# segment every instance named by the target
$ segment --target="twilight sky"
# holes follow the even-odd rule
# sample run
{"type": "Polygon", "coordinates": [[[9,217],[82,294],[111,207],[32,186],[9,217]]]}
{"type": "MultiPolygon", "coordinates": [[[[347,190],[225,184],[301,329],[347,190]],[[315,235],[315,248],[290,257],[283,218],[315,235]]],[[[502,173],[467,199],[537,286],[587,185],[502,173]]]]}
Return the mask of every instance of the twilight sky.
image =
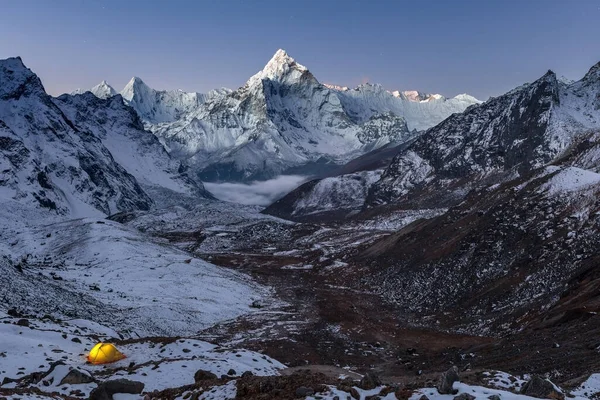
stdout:
{"type": "Polygon", "coordinates": [[[578,79],[600,58],[600,0],[389,0],[236,0],[155,1],[147,0],[20,0],[3,2],[0,20],[0,58],[20,55],[27,66],[40,76],[48,92],[55,95],[81,88],[90,88],[105,78],[118,92],[134,74],[154,88],[205,92],[216,87],[237,88],[264,65],[278,48],[283,48],[300,63],[306,65],[321,82],[352,86],[365,82],[380,83],[390,90],[418,90],[451,96],[465,92],[484,100],[539,77],[549,69],[569,78],[578,79]]]}

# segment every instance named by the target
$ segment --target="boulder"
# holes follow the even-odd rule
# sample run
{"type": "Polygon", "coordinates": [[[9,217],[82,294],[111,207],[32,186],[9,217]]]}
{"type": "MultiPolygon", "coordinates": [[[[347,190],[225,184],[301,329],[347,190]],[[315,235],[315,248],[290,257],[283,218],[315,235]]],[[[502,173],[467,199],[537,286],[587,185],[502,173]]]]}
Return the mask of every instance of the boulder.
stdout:
{"type": "Polygon", "coordinates": [[[371,390],[376,388],[377,387],[382,385],[382,383],[378,376],[375,373],[371,372],[367,372],[365,376],[361,379],[358,385],[361,389],[367,390],[371,390]]]}
{"type": "Polygon", "coordinates": [[[213,373],[209,371],[203,370],[198,370],[194,375],[194,379],[196,383],[207,380],[214,380],[219,378],[213,373]]]}
{"type": "Polygon", "coordinates": [[[64,377],[60,382],[59,385],[69,384],[71,385],[78,384],[82,384],[94,382],[94,378],[88,374],[81,371],[77,369],[71,369],[64,377]]]}
{"type": "Polygon", "coordinates": [[[460,380],[458,373],[458,367],[454,366],[441,375],[439,383],[437,389],[440,394],[456,394],[457,392],[453,387],[453,383],[460,380]]]}
{"type": "Polygon", "coordinates": [[[119,380],[106,381],[101,383],[90,393],[89,400],[112,400],[115,393],[135,394],[139,394],[143,391],[144,383],[125,379],[117,379],[119,380]]]}
{"type": "Polygon", "coordinates": [[[501,400],[501,397],[498,395],[495,394],[493,395],[488,396],[488,400],[501,400]]]}
{"type": "Polygon", "coordinates": [[[547,399],[551,399],[564,400],[564,394],[559,392],[556,388],[552,382],[539,376],[533,376],[530,380],[523,385],[520,391],[521,394],[533,397],[547,399]]]}
{"type": "Polygon", "coordinates": [[[308,396],[312,396],[315,393],[313,389],[306,387],[302,386],[298,388],[297,388],[295,392],[295,396],[300,398],[304,398],[308,396]]]}
{"type": "Polygon", "coordinates": [[[475,396],[472,395],[467,393],[462,393],[459,395],[454,397],[453,400],[475,400],[475,396]]]}
{"type": "Polygon", "coordinates": [[[236,371],[234,369],[230,369],[227,373],[227,375],[233,376],[237,375],[236,371]]]}

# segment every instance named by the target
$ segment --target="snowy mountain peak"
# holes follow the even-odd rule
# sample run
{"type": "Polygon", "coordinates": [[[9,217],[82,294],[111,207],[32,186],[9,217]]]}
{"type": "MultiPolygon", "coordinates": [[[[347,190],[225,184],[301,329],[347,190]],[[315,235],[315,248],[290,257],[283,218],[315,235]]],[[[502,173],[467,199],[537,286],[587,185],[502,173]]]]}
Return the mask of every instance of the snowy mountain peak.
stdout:
{"type": "Polygon", "coordinates": [[[311,79],[315,79],[306,67],[298,63],[291,57],[287,54],[285,50],[279,49],[261,71],[252,77],[247,83],[251,85],[264,79],[290,82],[299,80],[304,74],[310,74],[311,79]]]}
{"type": "MultiPolygon", "coordinates": [[[[293,58],[289,56],[285,50],[279,49],[270,60],[265,67],[265,70],[271,69],[275,69],[279,68],[283,66],[288,66],[290,67],[297,63],[293,58]]],[[[299,65],[300,68],[306,69],[306,67],[299,65]]]]}
{"type": "Polygon", "coordinates": [[[433,95],[425,93],[420,92],[415,90],[405,91],[401,92],[397,91],[391,92],[394,97],[404,98],[410,101],[419,102],[424,101],[428,101],[432,97],[438,96],[439,99],[443,96],[439,95],[433,95]]]}
{"type": "Polygon", "coordinates": [[[129,102],[133,102],[140,101],[140,99],[151,97],[154,97],[154,90],[149,87],[143,82],[141,78],[137,77],[133,77],[127,84],[120,93],[125,100],[129,102]]]}
{"type": "Polygon", "coordinates": [[[112,97],[118,94],[115,89],[108,84],[104,79],[101,83],[95,86],[90,90],[96,97],[104,99],[112,97]]]}
{"type": "Polygon", "coordinates": [[[20,98],[23,95],[28,95],[34,93],[45,93],[44,87],[38,77],[24,65],[20,57],[14,57],[0,60],[0,99],[20,98]]]}
{"type": "Polygon", "coordinates": [[[474,97],[468,94],[464,93],[454,96],[453,99],[469,102],[474,103],[479,103],[480,101],[474,97]]]}

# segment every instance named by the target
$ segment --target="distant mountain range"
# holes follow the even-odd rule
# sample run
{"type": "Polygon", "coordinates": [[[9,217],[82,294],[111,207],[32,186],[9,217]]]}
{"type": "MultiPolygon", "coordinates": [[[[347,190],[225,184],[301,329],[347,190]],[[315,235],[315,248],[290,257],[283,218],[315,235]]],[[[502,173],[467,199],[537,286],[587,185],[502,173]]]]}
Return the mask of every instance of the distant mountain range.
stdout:
{"type": "MultiPolygon", "coordinates": [[[[222,89],[203,94],[178,91],[158,91],[148,87],[140,78],[133,78],[120,93],[126,103],[134,108],[145,123],[146,127],[158,137],[172,157],[185,163],[200,179],[210,181],[243,181],[266,179],[285,173],[312,174],[317,171],[322,172],[343,164],[360,155],[390,143],[401,143],[415,136],[420,131],[435,125],[453,113],[464,111],[469,106],[480,102],[467,94],[448,99],[440,95],[423,94],[415,91],[391,92],[378,85],[365,84],[351,90],[319,83],[306,67],[298,63],[283,50],[279,50],[261,71],[249,79],[245,85],[234,91],[222,89]]],[[[90,90],[97,96],[103,98],[116,95],[116,90],[103,82],[90,90]]]]}

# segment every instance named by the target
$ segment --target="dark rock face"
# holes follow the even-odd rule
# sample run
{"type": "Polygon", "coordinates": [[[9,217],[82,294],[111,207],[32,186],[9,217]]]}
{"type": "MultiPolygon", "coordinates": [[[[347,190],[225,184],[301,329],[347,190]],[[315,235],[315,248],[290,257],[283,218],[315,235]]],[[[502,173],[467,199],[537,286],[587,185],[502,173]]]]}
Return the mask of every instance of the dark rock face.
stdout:
{"type": "MultiPolygon", "coordinates": [[[[453,367],[441,375],[439,383],[437,387],[439,394],[454,394],[457,392],[453,387],[454,382],[456,382],[460,380],[458,373],[458,369],[455,367],[453,367]]],[[[469,399],[463,399],[466,400],[471,400],[469,399]]]]}
{"type": "Polygon", "coordinates": [[[114,394],[118,393],[133,394],[141,394],[145,385],[141,382],[133,381],[125,379],[117,379],[119,380],[106,381],[99,384],[97,388],[92,391],[89,398],[91,400],[112,400],[114,394]]]}
{"type": "Polygon", "coordinates": [[[564,394],[557,391],[553,384],[548,380],[536,375],[532,377],[532,379],[524,384],[520,391],[521,394],[533,397],[545,399],[552,399],[561,400],[565,398],[564,394]]]}

